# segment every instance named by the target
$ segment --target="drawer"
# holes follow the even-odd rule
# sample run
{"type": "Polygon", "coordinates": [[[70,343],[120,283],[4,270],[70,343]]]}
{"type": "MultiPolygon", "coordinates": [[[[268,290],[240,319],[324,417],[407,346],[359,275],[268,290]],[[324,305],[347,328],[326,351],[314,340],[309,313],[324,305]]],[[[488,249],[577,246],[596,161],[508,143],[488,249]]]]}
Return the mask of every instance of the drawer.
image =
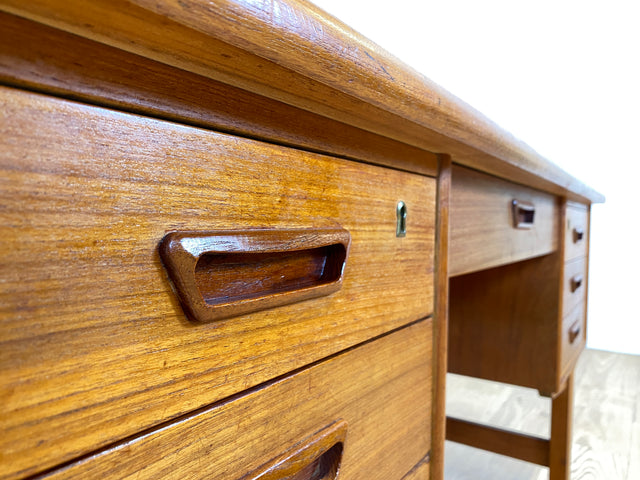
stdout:
{"type": "Polygon", "coordinates": [[[450,242],[449,265],[451,275],[458,275],[544,255],[557,250],[558,224],[558,205],[554,196],[461,167],[454,167],[452,177],[450,213],[450,242]]]}
{"type": "Polygon", "coordinates": [[[569,260],[587,256],[587,247],[589,227],[588,221],[589,217],[589,213],[586,206],[577,204],[568,204],[566,208],[565,237],[565,260],[569,260]]]}
{"type": "Polygon", "coordinates": [[[579,304],[584,302],[586,296],[587,282],[587,266],[585,258],[578,258],[565,263],[563,277],[564,284],[563,291],[563,316],[568,314],[571,311],[579,304]]]}
{"type": "MultiPolygon", "coordinates": [[[[359,479],[400,480],[404,478],[427,478],[414,476],[415,469],[428,473],[428,457],[423,456],[430,449],[431,411],[431,320],[425,320],[375,341],[371,342],[249,393],[235,400],[214,406],[174,424],[145,434],[50,475],[48,479],[101,478],[107,471],[112,478],[155,479],[159,478],[274,479],[287,478],[306,479],[321,477],[308,475],[319,456],[331,472],[339,465],[340,480],[359,479]],[[270,477],[258,477],[275,465],[270,477]],[[307,475],[294,476],[300,471],[306,471],[307,475]]],[[[333,479],[332,475],[322,478],[333,479]]]]}
{"type": "Polygon", "coordinates": [[[585,307],[584,303],[580,303],[564,317],[562,325],[561,352],[561,383],[572,372],[579,355],[585,347],[586,341],[586,326],[585,307]]]}
{"type": "Polygon", "coordinates": [[[431,478],[430,473],[431,475],[430,453],[426,454],[422,460],[411,469],[401,480],[423,480],[431,478]]]}
{"type": "MultiPolygon", "coordinates": [[[[287,148],[15,90],[1,88],[1,120],[0,193],[3,216],[0,255],[2,290],[0,294],[0,388],[2,399],[0,450],[12,474],[29,475],[182,415],[432,314],[435,207],[435,179],[287,148]],[[339,290],[316,298],[210,322],[192,322],[184,313],[160,258],[158,245],[168,232],[235,232],[263,230],[269,232],[312,231],[345,230],[352,239],[339,290]],[[406,237],[396,237],[396,209],[400,199],[407,205],[406,237]]],[[[277,264],[269,271],[286,275],[277,264]]]]}

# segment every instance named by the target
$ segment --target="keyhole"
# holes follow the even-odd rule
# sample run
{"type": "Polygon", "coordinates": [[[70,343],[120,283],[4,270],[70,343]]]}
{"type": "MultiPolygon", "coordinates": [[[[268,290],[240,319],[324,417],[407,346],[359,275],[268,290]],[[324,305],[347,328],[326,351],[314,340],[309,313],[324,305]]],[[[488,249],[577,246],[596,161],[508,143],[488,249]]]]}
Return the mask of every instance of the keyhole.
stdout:
{"type": "Polygon", "coordinates": [[[397,216],[396,237],[405,237],[406,235],[407,208],[403,201],[399,201],[397,205],[397,210],[396,212],[397,216]]]}

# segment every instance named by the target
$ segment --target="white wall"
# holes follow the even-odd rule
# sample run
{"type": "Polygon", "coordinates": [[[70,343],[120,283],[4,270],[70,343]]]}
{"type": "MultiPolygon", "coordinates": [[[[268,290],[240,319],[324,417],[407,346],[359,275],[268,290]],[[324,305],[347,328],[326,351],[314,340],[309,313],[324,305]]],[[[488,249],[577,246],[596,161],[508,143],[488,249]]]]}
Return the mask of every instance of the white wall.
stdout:
{"type": "Polygon", "coordinates": [[[588,346],[593,348],[640,354],[640,317],[636,275],[640,275],[640,207],[638,182],[640,123],[640,4],[637,0],[576,1],[560,0],[512,1],[504,0],[393,0],[313,0],[318,5],[468,103],[523,140],[543,155],[606,196],[606,204],[594,206],[592,221],[588,346]]]}

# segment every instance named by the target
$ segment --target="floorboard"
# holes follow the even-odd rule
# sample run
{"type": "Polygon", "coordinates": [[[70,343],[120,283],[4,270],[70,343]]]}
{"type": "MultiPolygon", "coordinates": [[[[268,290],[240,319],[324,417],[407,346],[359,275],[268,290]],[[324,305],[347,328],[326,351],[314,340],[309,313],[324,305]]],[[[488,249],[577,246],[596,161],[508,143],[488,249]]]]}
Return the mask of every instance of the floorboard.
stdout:
{"type": "MultiPolygon", "coordinates": [[[[610,480],[640,480],[640,356],[626,355],[587,349],[581,356],[576,371],[571,480],[605,479],[610,480]]],[[[550,399],[538,396],[538,391],[449,374],[447,381],[447,413],[455,417],[540,436],[548,437],[550,421],[550,399]]],[[[548,469],[452,442],[447,442],[445,452],[445,480],[548,480],[548,469]]]]}

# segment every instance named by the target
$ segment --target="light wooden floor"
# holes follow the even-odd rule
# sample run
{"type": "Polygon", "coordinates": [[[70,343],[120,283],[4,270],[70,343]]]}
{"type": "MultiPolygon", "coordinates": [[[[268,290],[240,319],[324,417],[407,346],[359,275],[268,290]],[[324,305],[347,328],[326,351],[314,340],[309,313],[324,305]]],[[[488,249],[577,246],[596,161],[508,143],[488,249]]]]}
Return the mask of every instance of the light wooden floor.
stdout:
{"type": "MultiPolygon", "coordinates": [[[[571,480],[640,480],[640,357],[592,350],[587,350],[581,355],[576,371],[571,480]]],[[[447,384],[447,413],[452,416],[547,437],[549,433],[550,400],[539,396],[537,391],[448,374],[447,384]]],[[[548,480],[548,469],[447,441],[445,453],[445,480],[548,480]]]]}

